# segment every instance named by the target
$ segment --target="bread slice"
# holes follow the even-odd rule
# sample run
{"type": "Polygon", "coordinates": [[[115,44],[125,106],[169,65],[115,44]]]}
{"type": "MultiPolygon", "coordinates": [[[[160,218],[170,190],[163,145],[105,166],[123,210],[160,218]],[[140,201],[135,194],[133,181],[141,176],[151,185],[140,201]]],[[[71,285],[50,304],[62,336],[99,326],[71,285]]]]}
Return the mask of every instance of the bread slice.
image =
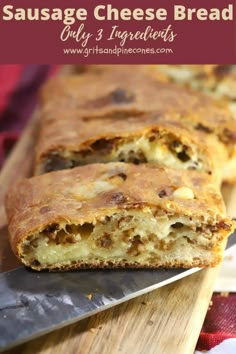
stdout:
{"type": "MultiPolygon", "coordinates": [[[[216,102],[210,98],[185,89],[181,89],[174,84],[161,82],[145,74],[140,70],[133,71],[129,66],[100,72],[98,80],[97,74],[86,74],[79,76],[60,77],[47,84],[41,94],[41,127],[39,140],[36,150],[36,160],[35,173],[39,174],[96,162],[106,162],[119,161],[139,163],[144,162],[150,162],[181,169],[195,169],[221,176],[228,161],[236,161],[235,143],[236,139],[236,122],[224,105],[216,102]]],[[[229,176],[236,176],[236,162],[235,164],[229,176]]]]}
{"type": "Polygon", "coordinates": [[[92,268],[140,267],[145,268],[168,267],[203,267],[214,266],[220,262],[226,238],[233,231],[233,222],[225,216],[225,209],[219,189],[210,176],[193,171],[180,171],[148,164],[137,165],[121,163],[110,163],[106,164],[92,164],[70,170],[53,172],[21,181],[11,188],[6,199],[6,208],[9,225],[10,242],[14,253],[21,259],[24,264],[36,270],[62,270],[77,269],[85,267],[92,268]]]}
{"type": "Polygon", "coordinates": [[[195,89],[199,90],[208,94],[215,98],[219,99],[223,99],[227,101],[232,112],[236,115],[236,65],[159,65],[150,67],[151,71],[154,69],[157,76],[163,78],[163,73],[167,79],[166,81],[173,81],[195,89]]]}
{"type": "MultiPolygon", "coordinates": [[[[153,72],[157,79],[167,82],[175,82],[189,88],[189,87],[209,95],[215,99],[220,100],[218,99],[224,100],[226,104],[229,108],[235,120],[236,120],[236,65],[160,65],[149,67],[150,73],[153,72]]],[[[234,183],[236,182],[236,176],[235,172],[236,162],[236,151],[235,146],[231,149],[230,157],[225,162],[223,173],[223,180],[227,182],[234,183]]]]}
{"type": "Polygon", "coordinates": [[[37,169],[37,175],[55,170],[65,169],[97,162],[105,163],[118,161],[137,164],[146,163],[153,163],[185,170],[198,170],[215,176],[219,181],[222,177],[222,167],[228,158],[227,151],[222,144],[219,144],[217,139],[212,135],[204,137],[200,129],[196,129],[194,136],[191,130],[176,120],[161,116],[154,113],[133,115],[120,114],[112,116],[82,120],[77,129],[78,134],[75,134],[73,138],[61,136],[63,143],[58,148],[51,151],[42,159],[37,169]],[[80,140],[80,130],[83,132],[84,140],[80,140]],[[85,130],[87,133],[87,138],[85,138],[85,130]]]}

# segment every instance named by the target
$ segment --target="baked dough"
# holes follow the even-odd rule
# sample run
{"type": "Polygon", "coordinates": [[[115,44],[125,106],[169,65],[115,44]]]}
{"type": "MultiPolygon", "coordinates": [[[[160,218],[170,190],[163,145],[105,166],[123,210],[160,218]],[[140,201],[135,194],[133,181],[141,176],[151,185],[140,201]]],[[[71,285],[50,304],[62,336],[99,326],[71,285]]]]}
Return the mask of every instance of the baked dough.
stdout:
{"type": "Polygon", "coordinates": [[[47,269],[52,270],[66,270],[86,267],[93,268],[140,267],[144,268],[169,267],[203,267],[214,266],[220,262],[226,238],[233,231],[233,222],[225,216],[225,209],[219,189],[210,176],[193,171],[180,171],[149,164],[136,165],[121,163],[109,163],[107,164],[93,164],[68,170],[54,172],[23,180],[15,184],[8,193],[6,200],[6,208],[9,225],[10,241],[13,251],[25,265],[37,270],[47,269]]]}
{"type": "Polygon", "coordinates": [[[181,169],[195,169],[209,173],[213,173],[217,178],[228,180],[236,176],[235,150],[236,134],[236,123],[223,103],[215,101],[208,97],[186,89],[180,89],[178,85],[163,82],[146,74],[144,68],[140,69],[127,66],[110,69],[100,68],[99,73],[89,72],[80,76],[73,75],[66,77],[60,77],[50,81],[44,88],[41,94],[41,127],[39,140],[36,150],[36,162],[35,173],[39,174],[96,162],[104,162],[119,161],[139,163],[150,162],[181,169]],[[232,165],[230,171],[226,170],[228,162],[232,165]]]}
{"type": "Polygon", "coordinates": [[[186,86],[206,93],[217,99],[223,99],[227,101],[230,108],[235,116],[236,118],[236,65],[159,65],[157,66],[150,66],[151,71],[155,68],[155,73],[159,79],[159,76],[163,78],[163,74],[166,75],[167,81],[173,81],[186,86]]]}

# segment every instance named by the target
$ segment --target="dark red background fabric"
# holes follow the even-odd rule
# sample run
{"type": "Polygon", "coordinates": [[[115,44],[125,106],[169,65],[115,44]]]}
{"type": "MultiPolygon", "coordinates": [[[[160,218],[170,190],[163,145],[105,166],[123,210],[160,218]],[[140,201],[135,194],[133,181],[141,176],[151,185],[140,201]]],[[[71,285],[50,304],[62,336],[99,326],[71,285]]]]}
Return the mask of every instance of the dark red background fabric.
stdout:
{"type": "Polygon", "coordinates": [[[27,121],[30,117],[36,104],[38,90],[45,80],[58,69],[58,66],[42,65],[29,65],[25,66],[21,65],[0,65],[0,168],[3,164],[3,162],[14,143],[19,136],[27,121]]]}
{"type": "Polygon", "coordinates": [[[236,294],[231,294],[224,296],[218,294],[214,294],[212,298],[212,305],[209,309],[203,326],[201,332],[198,342],[197,347],[200,350],[208,350],[222,342],[224,340],[230,338],[236,338],[236,294]]]}

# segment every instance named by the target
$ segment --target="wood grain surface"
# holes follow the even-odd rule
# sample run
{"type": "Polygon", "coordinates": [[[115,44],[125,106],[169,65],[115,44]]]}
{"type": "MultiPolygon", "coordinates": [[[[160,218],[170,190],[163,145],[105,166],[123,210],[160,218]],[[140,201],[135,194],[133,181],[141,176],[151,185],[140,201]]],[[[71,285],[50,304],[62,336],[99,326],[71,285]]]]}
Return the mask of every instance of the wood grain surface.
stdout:
{"type": "Polygon", "coordinates": [[[184,279],[117,306],[65,328],[27,343],[7,353],[14,354],[22,353],[27,354],[39,353],[48,354],[120,354],[193,354],[194,350],[209,303],[216,274],[216,269],[201,271],[184,279]]]}
{"type": "MultiPolygon", "coordinates": [[[[22,353],[33,354],[37,353],[50,354],[127,354],[192,354],[194,350],[208,306],[213,289],[217,269],[209,269],[198,272],[179,281],[122,304],[79,322],[29,342],[7,352],[10,353],[22,353]]],[[[37,131],[37,119],[33,118],[7,162],[0,176],[0,271],[2,272],[20,266],[11,252],[7,239],[7,230],[3,204],[5,192],[15,180],[29,175],[31,170],[33,154],[33,148],[37,131]]],[[[234,204],[228,187],[227,191],[230,212],[233,213],[234,204]]]]}

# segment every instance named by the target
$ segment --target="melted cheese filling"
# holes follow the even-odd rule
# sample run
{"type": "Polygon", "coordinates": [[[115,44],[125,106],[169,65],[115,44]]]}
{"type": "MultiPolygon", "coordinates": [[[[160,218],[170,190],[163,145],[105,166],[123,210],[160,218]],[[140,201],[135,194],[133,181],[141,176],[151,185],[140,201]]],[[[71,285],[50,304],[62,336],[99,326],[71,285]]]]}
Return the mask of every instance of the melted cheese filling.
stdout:
{"type": "Polygon", "coordinates": [[[196,72],[192,69],[186,66],[164,65],[158,65],[157,70],[164,73],[165,74],[170,78],[179,83],[183,83],[182,84],[191,82],[190,83],[192,84],[192,81],[189,80],[193,80],[196,75],[196,72]]]}
{"type": "Polygon", "coordinates": [[[179,244],[186,244],[190,250],[196,247],[207,250],[212,249],[213,245],[217,240],[217,236],[213,235],[209,232],[203,233],[196,232],[196,226],[193,221],[185,217],[170,216],[164,215],[155,217],[151,209],[147,208],[141,211],[122,211],[118,214],[114,214],[94,223],[87,223],[83,225],[60,225],[60,231],[55,231],[53,239],[44,231],[25,240],[23,246],[23,251],[25,260],[30,263],[34,262],[43,267],[60,264],[61,265],[69,264],[72,262],[100,260],[128,260],[142,263],[147,262],[152,263],[158,257],[178,252],[183,259],[191,258],[191,254],[185,253],[185,248],[179,250],[179,244]]]}
{"type": "Polygon", "coordinates": [[[134,141],[118,146],[117,151],[118,156],[123,156],[125,161],[129,159],[130,150],[131,151],[138,155],[141,151],[147,161],[147,162],[156,163],[166,166],[170,167],[174,167],[180,169],[192,169],[190,168],[198,169],[202,169],[202,163],[199,161],[197,152],[195,146],[191,146],[191,152],[188,148],[189,159],[187,161],[183,161],[179,158],[177,154],[171,152],[167,145],[162,145],[150,143],[146,137],[142,137],[134,141]]]}
{"type": "Polygon", "coordinates": [[[143,163],[147,162],[152,163],[158,163],[158,164],[179,169],[187,169],[206,170],[208,166],[203,166],[202,159],[197,150],[197,148],[193,143],[191,147],[189,146],[185,146],[179,142],[177,147],[175,148],[171,146],[173,142],[163,139],[156,138],[154,141],[150,141],[146,135],[139,138],[129,139],[117,143],[111,151],[106,151],[106,149],[96,150],[91,150],[91,153],[85,156],[84,157],[83,152],[64,152],[64,157],[75,161],[75,165],[80,165],[99,162],[118,162],[143,163]]]}

